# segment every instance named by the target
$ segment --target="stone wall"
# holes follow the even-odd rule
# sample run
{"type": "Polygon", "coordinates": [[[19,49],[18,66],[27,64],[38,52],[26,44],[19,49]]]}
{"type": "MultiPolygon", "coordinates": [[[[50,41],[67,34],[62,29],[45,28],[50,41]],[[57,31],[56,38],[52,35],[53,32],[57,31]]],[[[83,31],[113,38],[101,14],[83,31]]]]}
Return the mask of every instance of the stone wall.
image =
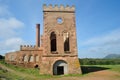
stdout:
{"type": "Polygon", "coordinates": [[[61,60],[66,62],[68,66],[67,71],[68,73],[66,74],[80,74],[81,72],[80,66],[77,56],[72,57],[70,56],[63,56],[65,57],[60,56],[56,56],[52,57],[53,56],[49,57],[51,56],[47,57],[46,55],[46,57],[42,57],[42,61],[41,65],[43,65],[39,68],[42,70],[40,70],[40,74],[49,74],[53,75],[53,71],[55,70],[53,70],[55,62],[60,61],[61,60]]]}
{"type": "Polygon", "coordinates": [[[5,56],[5,58],[6,62],[17,65],[25,67],[35,67],[37,64],[39,67],[39,63],[41,62],[41,56],[43,53],[43,49],[41,48],[33,50],[34,49],[27,48],[29,49],[25,48],[21,50],[16,52],[7,53],[5,56]]]}

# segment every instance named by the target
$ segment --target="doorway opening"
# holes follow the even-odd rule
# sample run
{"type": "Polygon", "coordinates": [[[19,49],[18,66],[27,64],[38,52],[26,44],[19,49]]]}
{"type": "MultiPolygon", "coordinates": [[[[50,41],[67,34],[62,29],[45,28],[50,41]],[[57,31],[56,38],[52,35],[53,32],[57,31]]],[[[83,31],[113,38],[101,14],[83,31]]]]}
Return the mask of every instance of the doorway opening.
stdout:
{"type": "Polygon", "coordinates": [[[64,73],[64,67],[62,66],[58,66],[57,69],[57,75],[63,75],[64,73]]]}
{"type": "Polygon", "coordinates": [[[62,60],[60,60],[56,61],[53,65],[53,75],[61,75],[68,74],[68,66],[67,62],[62,60]]]}

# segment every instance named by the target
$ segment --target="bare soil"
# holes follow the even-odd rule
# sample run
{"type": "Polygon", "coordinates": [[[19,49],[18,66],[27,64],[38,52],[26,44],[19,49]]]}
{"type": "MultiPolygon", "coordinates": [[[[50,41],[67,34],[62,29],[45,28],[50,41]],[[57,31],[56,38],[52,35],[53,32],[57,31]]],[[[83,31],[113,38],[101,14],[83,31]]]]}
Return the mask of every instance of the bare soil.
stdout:
{"type": "MultiPolygon", "coordinates": [[[[47,80],[120,80],[120,73],[112,71],[106,70],[102,70],[104,71],[99,71],[88,74],[84,75],[85,76],[75,77],[63,77],[55,79],[44,79],[47,80]]],[[[41,80],[42,80],[42,79],[41,78],[41,80]]]]}

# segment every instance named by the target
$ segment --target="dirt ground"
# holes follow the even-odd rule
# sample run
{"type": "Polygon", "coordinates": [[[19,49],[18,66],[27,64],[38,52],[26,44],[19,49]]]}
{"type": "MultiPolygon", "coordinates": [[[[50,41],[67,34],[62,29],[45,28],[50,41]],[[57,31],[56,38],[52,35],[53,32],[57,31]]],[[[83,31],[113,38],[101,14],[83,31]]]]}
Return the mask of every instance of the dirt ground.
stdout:
{"type": "Polygon", "coordinates": [[[112,71],[106,70],[102,70],[104,71],[99,71],[88,74],[85,75],[80,77],[63,77],[55,79],[44,79],[47,80],[120,80],[120,73],[119,73],[112,71]]]}

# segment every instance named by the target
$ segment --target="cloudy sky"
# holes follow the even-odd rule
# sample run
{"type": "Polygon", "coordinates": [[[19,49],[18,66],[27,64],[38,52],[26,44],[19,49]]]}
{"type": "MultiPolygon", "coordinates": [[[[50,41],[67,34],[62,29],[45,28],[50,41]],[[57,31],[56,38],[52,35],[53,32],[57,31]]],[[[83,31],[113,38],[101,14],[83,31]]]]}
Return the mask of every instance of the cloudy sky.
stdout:
{"type": "Polygon", "coordinates": [[[0,0],[0,54],[4,55],[7,52],[16,51],[14,50],[19,50],[19,45],[24,44],[30,44],[34,45],[35,43],[35,25],[36,23],[40,23],[41,25],[41,33],[42,35],[43,25],[43,20],[42,5],[45,4],[58,4],[58,5],[62,4],[66,6],[67,4],[71,6],[74,5],[75,5],[76,9],[76,21],[77,33],[78,53],[80,58],[102,58],[107,55],[110,54],[120,54],[120,0],[0,0]]]}

